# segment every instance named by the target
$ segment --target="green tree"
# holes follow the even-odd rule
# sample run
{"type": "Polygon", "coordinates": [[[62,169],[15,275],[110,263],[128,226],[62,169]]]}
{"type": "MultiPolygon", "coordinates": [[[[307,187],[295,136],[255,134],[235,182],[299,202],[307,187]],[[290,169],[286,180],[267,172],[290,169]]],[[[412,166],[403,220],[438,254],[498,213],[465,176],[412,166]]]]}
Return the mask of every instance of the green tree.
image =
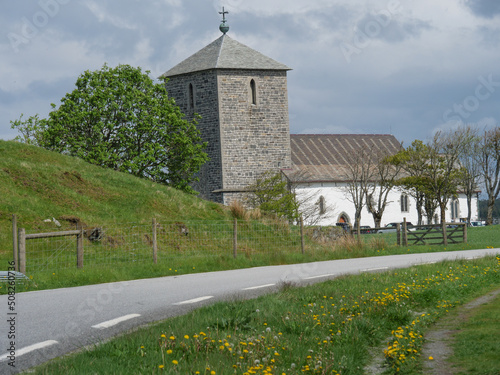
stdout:
{"type": "Polygon", "coordinates": [[[32,116],[25,120],[23,120],[23,113],[18,120],[10,121],[11,127],[12,129],[16,129],[20,134],[13,139],[19,142],[33,145],[38,146],[41,144],[44,131],[46,128],[46,119],[40,119],[38,115],[32,116]]]}
{"type": "Polygon", "coordinates": [[[482,177],[488,198],[486,222],[490,226],[493,222],[493,215],[495,202],[500,193],[500,127],[495,127],[495,128],[485,132],[483,136],[479,139],[478,145],[479,149],[477,160],[481,168],[482,177]]]}
{"type": "MultiPolygon", "coordinates": [[[[395,155],[390,158],[390,162],[397,167],[401,168],[404,173],[404,176],[400,177],[396,184],[403,188],[411,196],[415,199],[418,218],[418,225],[423,224],[423,215],[426,192],[429,199],[431,197],[428,191],[428,186],[429,184],[425,176],[425,172],[427,161],[428,147],[421,140],[414,140],[412,144],[395,155]]],[[[432,216],[427,218],[429,223],[432,219],[432,216]]]]}
{"type": "Polygon", "coordinates": [[[248,189],[251,193],[249,197],[249,201],[250,205],[261,210],[261,211],[274,214],[278,217],[293,222],[299,220],[299,205],[294,193],[289,188],[289,184],[286,178],[279,172],[269,171],[261,174],[256,180],[248,189]]]}
{"type": "Polygon", "coordinates": [[[470,133],[459,131],[450,131],[448,132],[440,132],[436,133],[433,139],[429,144],[429,158],[426,167],[426,172],[430,182],[430,191],[436,198],[440,209],[441,221],[444,225],[446,219],[445,214],[448,201],[458,195],[458,189],[463,179],[464,172],[460,164],[460,157],[469,143],[470,137],[470,133]]]}
{"type": "Polygon", "coordinates": [[[372,180],[369,180],[366,186],[366,201],[367,207],[373,218],[375,227],[380,227],[384,211],[389,202],[388,200],[389,194],[395,186],[401,172],[401,165],[398,165],[391,163],[392,155],[384,151],[374,150],[374,159],[372,180]]]}
{"type": "Polygon", "coordinates": [[[203,150],[206,145],[202,143],[196,125],[196,120],[187,121],[174,100],[168,97],[164,83],[154,83],[150,77],[139,69],[124,64],[112,69],[105,64],[99,71],[86,71],[77,79],[76,89],[62,98],[59,108],[52,104],[53,110],[49,115],[41,144],[45,148],[78,157],[90,163],[124,172],[165,184],[184,191],[193,193],[190,183],[196,180],[195,175],[208,158],[203,150]]]}

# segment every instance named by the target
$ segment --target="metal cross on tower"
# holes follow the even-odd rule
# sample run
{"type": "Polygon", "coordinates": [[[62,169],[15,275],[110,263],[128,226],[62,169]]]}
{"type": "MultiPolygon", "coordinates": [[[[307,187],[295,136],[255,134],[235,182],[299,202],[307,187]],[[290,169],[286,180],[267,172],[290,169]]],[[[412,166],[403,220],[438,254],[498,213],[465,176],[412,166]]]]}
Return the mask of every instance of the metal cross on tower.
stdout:
{"type": "Polygon", "coordinates": [[[227,10],[226,12],[223,6],[222,12],[220,12],[218,13],[223,15],[223,18],[222,23],[219,28],[222,33],[225,34],[229,31],[229,27],[226,23],[226,20],[225,15],[229,13],[227,10]]]}
{"type": "Polygon", "coordinates": [[[224,6],[221,13],[220,11],[219,14],[222,14],[223,16],[223,20],[221,21],[225,23],[226,22],[225,15],[229,13],[229,12],[224,10],[224,6]]]}

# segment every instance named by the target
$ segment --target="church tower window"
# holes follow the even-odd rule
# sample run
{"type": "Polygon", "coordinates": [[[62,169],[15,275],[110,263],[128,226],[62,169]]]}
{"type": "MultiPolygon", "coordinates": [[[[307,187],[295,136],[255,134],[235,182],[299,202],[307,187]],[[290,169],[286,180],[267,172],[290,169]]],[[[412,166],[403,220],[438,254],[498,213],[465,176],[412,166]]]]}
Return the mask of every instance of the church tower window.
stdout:
{"type": "Polygon", "coordinates": [[[254,79],[253,78],[250,82],[251,98],[251,104],[253,105],[257,105],[257,97],[256,88],[256,84],[254,79]]]}
{"type": "Polygon", "coordinates": [[[192,83],[189,84],[188,92],[189,108],[190,110],[194,110],[194,101],[195,103],[194,96],[194,88],[192,83]]]}

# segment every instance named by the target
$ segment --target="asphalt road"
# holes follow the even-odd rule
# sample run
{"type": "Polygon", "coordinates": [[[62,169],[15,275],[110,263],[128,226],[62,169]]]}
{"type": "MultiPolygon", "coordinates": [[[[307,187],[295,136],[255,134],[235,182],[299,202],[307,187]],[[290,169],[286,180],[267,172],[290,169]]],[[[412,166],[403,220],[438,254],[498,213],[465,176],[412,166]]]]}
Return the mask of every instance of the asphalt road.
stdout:
{"type": "Polygon", "coordinates": [[[470,259],[500,253],[499,249],[494,249],[387,256],[276,266],[165,277],[51,290],[15,294],[15,311],[9,310],[9,295],[0,295],[0,374],[13,374],[45,362],[51,359],[112,337],[134,328],[181,314],[218,300],[251,298],[278,289],[281,283],[291,282],[302,285],[324,281],[341,275],[380,271],[445,260],[470,259]]]}

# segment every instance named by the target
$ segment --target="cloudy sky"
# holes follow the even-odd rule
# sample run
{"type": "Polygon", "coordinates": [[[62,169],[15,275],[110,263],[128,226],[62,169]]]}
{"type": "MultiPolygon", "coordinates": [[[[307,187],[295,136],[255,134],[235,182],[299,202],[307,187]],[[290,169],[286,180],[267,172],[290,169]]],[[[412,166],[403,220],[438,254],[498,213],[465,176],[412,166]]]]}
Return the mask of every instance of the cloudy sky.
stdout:
{"type": "Polygon", "coordinates": [[[227,8],[231,37],[291,67],[288,77],[290,124],[292,133],[360,133],[393,134],[407,145],[414,139],[427,140],[436,130],[449,128],[461,123],[498,126],[500,117],[500,1],[496,0],[162,0],[1,0],[0,8],[0,139],[11,139],[18,133],[10,128],[10,121],[19,118],[20,114],[47,116],[52,102],[57,104],[66,93],[72,91],[77,78],[83,71],[99,69],[105,62],[109,65],[128,64],[149,70],[152,77],[158,76],[220,36],[221,7],[227,8]]]}

